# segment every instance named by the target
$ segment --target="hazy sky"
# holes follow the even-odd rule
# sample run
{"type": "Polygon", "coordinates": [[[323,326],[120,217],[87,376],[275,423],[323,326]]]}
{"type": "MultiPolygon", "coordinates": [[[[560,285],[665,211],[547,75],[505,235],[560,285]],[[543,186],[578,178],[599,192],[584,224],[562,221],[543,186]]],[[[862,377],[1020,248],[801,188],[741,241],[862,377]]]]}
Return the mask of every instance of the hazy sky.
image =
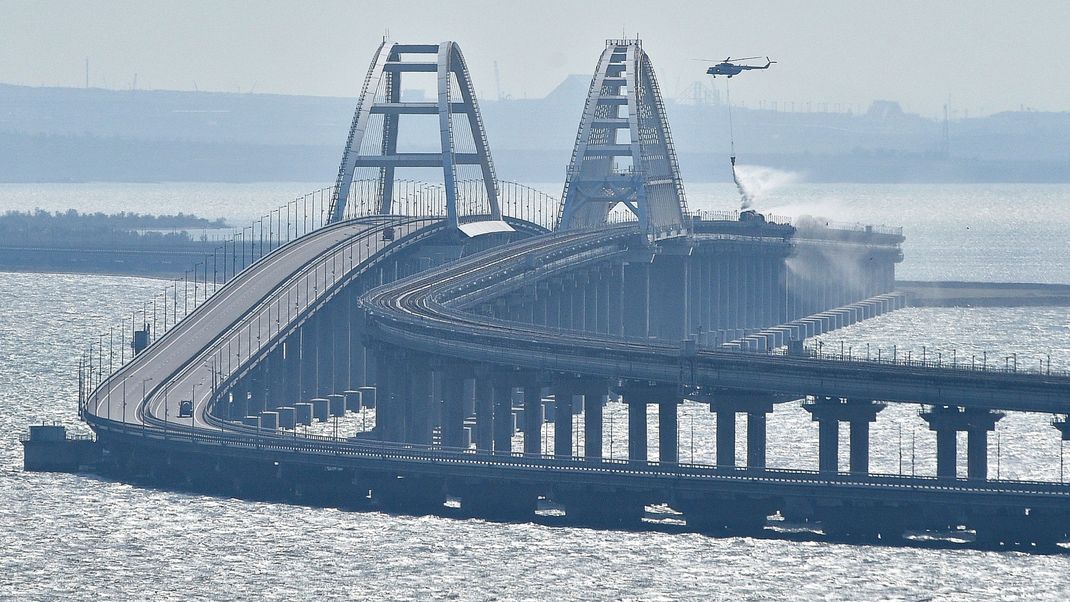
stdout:
{"type": "Polygon", "coordinates": [[[705,77],[703,64],[688,59],[767,55],[781,62],[772,69],[731,80],[733,100],[847,103],[864,108],[872,99],[899,99],[907,109],[935,116],[949,97],[957,113],[981,114],[1010,109],[1070,110],[1070,1],[881,1],[583,2],[427,1],[342,2],[157,0],[129,1],[42,1],[0,0],[0,82],[34,85],[84,85],[84,60],[89,57],[91,86],[129,88],[136,72],[139,88],[273,92],[291,94],[355,96],[372,54],[386,31],[398,41],[431,42],[452,39],[460,43],[481,96],[495,96],[493,61],[498,60],[503,92],[516,96],[542,97],[568,74],[590,74],[606,38],[640,34],[668,96],[705,77]]]}

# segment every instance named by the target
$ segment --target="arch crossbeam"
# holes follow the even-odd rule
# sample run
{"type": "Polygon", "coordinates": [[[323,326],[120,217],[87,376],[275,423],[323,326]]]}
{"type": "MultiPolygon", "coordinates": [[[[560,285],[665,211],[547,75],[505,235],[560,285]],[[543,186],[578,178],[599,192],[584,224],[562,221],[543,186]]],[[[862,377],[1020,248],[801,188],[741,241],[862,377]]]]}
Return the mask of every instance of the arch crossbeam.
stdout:
{"type": "Polygon", "coordinates": [[[363,168],[378,168],[378,184],[375,212],[389,215],[394,208],[394,191],[396,170],[406,168],[441,168],[445,198],[446,217],[449,224],[469,234],[512,230],[502,219],[496,177],[488,143],[470,76],[459,45],[450,41],[434,44],[401,44],[385,40],[377,50],[365,79],[344,150],[330,207],[330,222],[340,221],[345,214],[355,170],[363,168]],[[399,152],[398,143],[401,119],[404,115],[438,115],[438,152],[399,152]],[[436,77],[436,101],[406,102],[402,100],[402,77],[413,73],[434,73],[436,77]],[[478,166],[482,191],[471,199],[459,198],[458,166],[478,166]],[[454,116],[463,116],[465,127],[459,129],[454,116]],[[463,135],[471,139],[459,146],[458,138],[463,135]]]}
{"type": "Polygon", "coordinates": [[[655,240],[686,235],[686,202],[677,160],[659,87],[650,61],[639,40],[608,40],[598,63],[582,116],[562,198],[563,202],[559,227],[565,229],[584,228],[606,223],[612,210],[620,204],[635,215],[648,239],[655,240]]]}

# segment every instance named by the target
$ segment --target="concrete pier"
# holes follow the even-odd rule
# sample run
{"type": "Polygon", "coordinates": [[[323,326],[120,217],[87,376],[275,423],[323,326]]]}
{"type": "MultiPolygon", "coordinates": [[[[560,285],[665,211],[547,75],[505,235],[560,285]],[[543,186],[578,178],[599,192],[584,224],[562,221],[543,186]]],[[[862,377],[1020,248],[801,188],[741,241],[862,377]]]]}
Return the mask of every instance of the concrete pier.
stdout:
{"type": "Polygon", "coordinates": [[[68,436],[64,426],[54,425],[30,425],[28,435],[20,437],[24,450],[24,471],[45,471],[74,472],[96,463],[100,459],[101,448],[91,436],[68,436]]]}
{"type": "Polygon", "coordinates": [[[762,468],[766,467],[767,433],[767,412],[751,411],[747,413],[747,466],[753,468],[762,468]]]}
{"type": "Polygon", "coordinates": [[[413,363],[410,367],[409,376],[409,388],[406,412],[406,440],[417,445],[431,445],[432,439],[433,423],[432,374],[425,362],[420,364],[413,363]]]}
{"type": "Polygon", "coordinates": [[[737,414],[744,412],[747,416],[747,466],[753,468],[764,468],[766,464],[766,450],[767,446],[766,417],[773,409],[774,395],[765,392],[725,389],[718,389],[698,397],[709,402],[710,410],[716,414],[716,464],[720,466],[731,467],[736,465],[736,434],[737,414]]]}
{"type": "Polygon", "coordinates": [[[362,386],[357,389],[361,395],[361,403],[364,408],[376,408],[377,390],[375,386],[362,386]]]}
{"type": "Polygon", "coordinates": [[[716,465],[726,467],[734,467],[736,462],[735,455],[736,413],[733,408],[732,410],[721,410],[716,412],[716,465]]]}
{"type": "Polygon", "coordinates": [[[573,399],[575,388],[571,382],[559,382],[554,385],[555,408],[554,415],[554,456],[561,458],[572,458],[573,430],[573,399]]]}
{"type": "Polygon", "coordinates": [[[346,410],[346,400],[344,394],[327,394],[328,404],[328,412],[331,417],[344,417],[346,410]]]}
{"type": "Polygon", "coordinates": [[[259,416],[259,429],[266,431],[276,431],[279,425],[279,416],[277,412],[273,411],[262,411],[259,416]]]}
{"type": "Polygon", "coordinates": [[[988,465],[987,434],[994,429],[997,422],[1005,416],[1002,412],[946,405],[933,407],[921,413],[922,417],[936,434],[937,454],[937,476],[941,478],[957,478],[957,432],[967,431],[967,477],[971,479],[984,480],[988,478],[988,465]]]}
{"type": "Polygon", "coordinates": [[[294,407],[290,406],[281,406],[275,409],[278,414],[279,427],[287,429],[294,429],[296,425],[296,412],[294,407]]]}
{"type": "Polygon", "coordinates": [[[307,402],[299,402],[294,404],[295,414],[295,424],[311,425],[313,417],[313,411],[312,404],[307,402]]]}
{"type": "Polygon", "coordinates": [[[680,401],[672,399],[662,401],[658,404],[659,416],[659,461],[665,463],[679,463],[678,418],[678,409],[680,401]]]}
{"type": "Polygon", "coordinates": [[[522,428],[524,436],[524,453],[531,454],[541,454],[541,427],[543,422],[542,389],[541,385],[529,383],[523,386],[523,423],[522,428]]]}
{"type": "Polygon", "coordinates": [[[625,398],[628,408],[628,456],[629,460],[640,462],[646,462],[648,458],[647,435],[647,405],[646,400],[632,401],[625,398]]]}
{"type": "Polygon", "coordinates": [[[313,418],[318,421],[325,422],[329,419],[329,400],[325,398],[314,398],[310,400],[313,410],[313,418]]]}
{"type": "Polygon", "coordinates": [[[493,450],[497,453],[512,453],[512,439],[515,429],[515,420],[512,407],[513,386],[508,376],[499,374],[495,376],[492,383],[493,399],[493,450]]]}
{"type": "Polygon", "coordinates": [[[603,411],[606,400],[605,393],[594,393],[589,390],[584,393],[584,457],[594,460],[603,458],[603,411]]]}
{"type": "Polygon", "coordinates": [[[819,423],[819,471],[824,472],[838,472],[839,430],[839,422],[846,422],[850,424],[849,445],[849,472],[859,474],[867,474],[869,470],[869,423],[876,421],[876,415],[887,406],[882,403],[864,400],[818,396],[803,405],[804,409],[810,413],[813,420],[819,423]]]}
{"type": "Polygon", "coordinates": [[[345,407],[347,411],[354,412],[360,412],[362,408],[362,396],[360,390],[345,390],[343,393],[345,400],[345,407]]]}

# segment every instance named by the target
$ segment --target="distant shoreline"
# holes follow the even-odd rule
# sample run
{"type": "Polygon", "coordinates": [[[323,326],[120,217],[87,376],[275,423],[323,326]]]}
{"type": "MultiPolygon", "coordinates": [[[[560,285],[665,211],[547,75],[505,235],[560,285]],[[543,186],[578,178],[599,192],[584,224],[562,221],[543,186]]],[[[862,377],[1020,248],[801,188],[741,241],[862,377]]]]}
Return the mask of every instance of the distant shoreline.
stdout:
{"type": "Polygon", "coordinates": [[[1070,284],[1017,283],[951,281],[896,281],[896,289],[907,294],[909,306],[918,307],[1070,307],[1070,284]]]}

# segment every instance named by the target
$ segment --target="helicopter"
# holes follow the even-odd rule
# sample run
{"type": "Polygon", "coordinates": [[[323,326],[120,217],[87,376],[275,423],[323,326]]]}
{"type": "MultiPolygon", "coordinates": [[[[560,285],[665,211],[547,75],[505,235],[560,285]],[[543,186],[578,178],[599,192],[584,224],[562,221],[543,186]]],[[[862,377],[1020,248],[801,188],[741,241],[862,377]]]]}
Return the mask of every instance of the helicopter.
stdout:
{"type": "Polygon", "coordinates": [[[730,78],[747,70],[757,70],[768,69],[770,65],[776,63],[776,61],[772,61],[766,56],[767,64],[763,66],[754,66],[737,64],[738,62],[757,59],[762,57],[750,57],[733,59],[732,57],[727,57],[726,59],[708,68],[706,73],[712,76],[723,75],[730,78]]]}

